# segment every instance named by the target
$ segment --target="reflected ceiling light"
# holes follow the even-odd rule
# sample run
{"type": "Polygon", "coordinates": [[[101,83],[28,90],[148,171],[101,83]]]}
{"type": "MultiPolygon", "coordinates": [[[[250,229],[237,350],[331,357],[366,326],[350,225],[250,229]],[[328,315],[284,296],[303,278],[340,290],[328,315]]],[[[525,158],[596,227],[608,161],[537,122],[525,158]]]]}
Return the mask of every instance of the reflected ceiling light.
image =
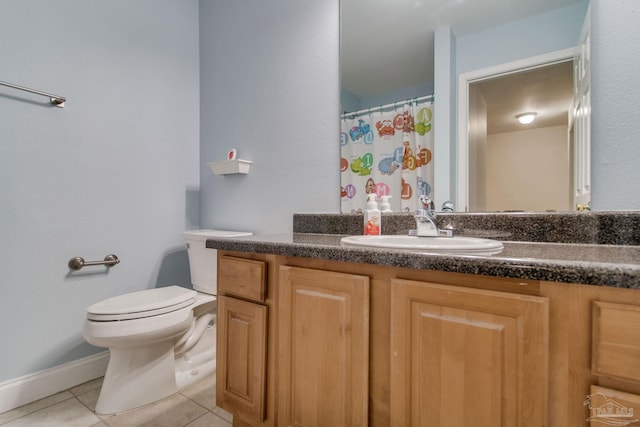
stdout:
{"type": "Polygon", "coordinates": [[[529,124],[533,122],[537,114],[538,113],[532,112],[528,112],[520,114],[519,114],[515,116],[520,123],[524,125],[529,124]]]}

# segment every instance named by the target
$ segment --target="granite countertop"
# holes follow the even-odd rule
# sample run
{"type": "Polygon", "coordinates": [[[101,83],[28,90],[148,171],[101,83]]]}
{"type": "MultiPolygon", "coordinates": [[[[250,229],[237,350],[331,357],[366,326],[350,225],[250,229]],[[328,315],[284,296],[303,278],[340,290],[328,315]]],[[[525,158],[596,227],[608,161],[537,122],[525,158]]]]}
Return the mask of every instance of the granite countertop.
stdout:
{"type": "Polygon", "coordinates": [[[340,240],[344,235],[336,234],[292,233],[293,234],[260,235],[238,238],[209,238],[206,244],[208,248],[245,252],[260,253],[399,267],[525,279],[640,289],[640,245],[615,245],[580,243],[563,243],[504,241],[504,248],[501,253],[493,255],[461,255],[439,254],[392,249],[346,248],[341,245],[340,240]]]}

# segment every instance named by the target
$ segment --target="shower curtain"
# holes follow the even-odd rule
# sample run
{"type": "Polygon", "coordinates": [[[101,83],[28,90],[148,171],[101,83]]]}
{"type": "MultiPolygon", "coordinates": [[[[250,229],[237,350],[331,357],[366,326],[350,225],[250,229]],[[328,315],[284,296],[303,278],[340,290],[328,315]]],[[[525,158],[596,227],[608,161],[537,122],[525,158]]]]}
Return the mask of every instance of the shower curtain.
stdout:
{"type": "Polygon", "coordinates": [[[379,108],[374,112],[355,114],[344,113],[341,123],[341,213],[365,211],[366,207],[366,198],[369,193],[376,193],[377,197],[390,196],[391,209],[395,212],[415,212],[418,206],[418,196],[424,194],[433,198],[433,148],[434,144],[433,131],[433,101],[421,102],[408,100],[390,111],[379,108]]]}

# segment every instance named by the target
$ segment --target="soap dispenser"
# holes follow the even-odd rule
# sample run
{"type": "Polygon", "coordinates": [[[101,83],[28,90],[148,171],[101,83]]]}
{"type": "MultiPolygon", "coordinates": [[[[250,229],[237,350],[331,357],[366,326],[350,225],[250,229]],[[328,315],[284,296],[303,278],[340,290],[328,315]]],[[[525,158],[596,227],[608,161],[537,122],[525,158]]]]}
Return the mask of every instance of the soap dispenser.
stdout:
{"type": "Polygon", "coordinates": [[[381,212],[384,213],[391,213],[392,211],[391,209],[389,199],[393,196],[387,195],[383,196],[381,196],[382,201],[380,207],[381,212]]]}
{"type": "Polygon", "coordinates": [[[381,235],[381,216],[380,211],[377,206],[376,197],[376,193],[372,193],[367,196],[367,208],[364,214],[364,235],[381,235]]]}

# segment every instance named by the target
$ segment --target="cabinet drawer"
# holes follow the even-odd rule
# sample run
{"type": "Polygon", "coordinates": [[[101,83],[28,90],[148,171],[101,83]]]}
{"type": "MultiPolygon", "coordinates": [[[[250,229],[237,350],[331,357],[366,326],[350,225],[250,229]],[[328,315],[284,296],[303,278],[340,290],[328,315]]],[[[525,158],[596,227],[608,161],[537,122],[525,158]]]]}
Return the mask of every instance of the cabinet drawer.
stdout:
{"type": "Polygon", "coordinates": [[[635,414],[640,414],[640,396],[594,385],[591,385],[590,394],[585,404],[589,410],[589,418],[590,426],[597,427],[605,425],[623,426],[635,424],[638,418],[635,414]]]}
{"type": "Polygon", "coordinates": [[[228,256],[223,256],[219,258],[218,273],[218,293],[232,295],[256,301],[264,302],[266,295],[266,266],[265,262],[228,256]]]}
{"type": "Polygon", "coordinates": [[[610,376],[633,381],[640,382],[640,306],[619,304],[597,301],[593,303],[592,356],[592,370],[595,375],[610,376]]]}

